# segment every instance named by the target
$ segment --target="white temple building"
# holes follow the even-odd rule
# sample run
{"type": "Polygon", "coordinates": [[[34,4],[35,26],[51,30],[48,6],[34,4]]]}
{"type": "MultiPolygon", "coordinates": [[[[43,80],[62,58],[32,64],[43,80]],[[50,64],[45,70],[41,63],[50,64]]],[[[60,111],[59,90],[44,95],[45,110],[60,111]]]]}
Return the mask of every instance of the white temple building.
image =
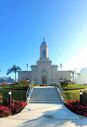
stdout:
{"type": "Polygon", "coordinates": [[[33,81],[37,84],[48,84],[57,83],[61,80],[70,80],[71,76],[71,72],[69,71],[63,71],[61,66],[61,71],[58,71],[58,66],[56,65],[52,65],[52,61],[49,59],[48,52],[48,46],[44,38],[43,41],[40,47],[40,56],[39,60],[38,60],[36,65],[32,65],[31,67],[31,71],[18,71],[18,81],[25,80],[33,81]]]}

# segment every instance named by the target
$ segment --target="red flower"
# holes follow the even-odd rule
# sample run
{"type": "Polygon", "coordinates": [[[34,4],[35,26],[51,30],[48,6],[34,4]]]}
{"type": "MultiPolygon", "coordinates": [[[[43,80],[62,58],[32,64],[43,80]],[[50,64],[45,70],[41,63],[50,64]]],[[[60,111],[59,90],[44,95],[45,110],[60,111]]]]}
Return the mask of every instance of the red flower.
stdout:
{"type": "Polygon", "coordinates": [[[86,104],[82,105],[81,105],[79,101],[72,100],[68,100],[68,102],[67,100],[65,104],[67,107],[68,108],[75,113],[79,114],[80,115],[87,116],[87,105],[86,104]]]}

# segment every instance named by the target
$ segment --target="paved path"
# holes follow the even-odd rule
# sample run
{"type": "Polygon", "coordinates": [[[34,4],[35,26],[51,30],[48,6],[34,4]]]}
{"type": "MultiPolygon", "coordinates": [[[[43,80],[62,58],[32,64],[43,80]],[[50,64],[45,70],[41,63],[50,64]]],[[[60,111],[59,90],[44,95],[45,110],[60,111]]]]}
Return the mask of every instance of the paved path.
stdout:
{"type": "Polygon", "coordinates": [[[30,104],[28,104],[22,112],[16,115],[5,118],[1,118],[0,121],[0,127],[87,127],[87,118],[76,115],[70,111],[62,104],[45,104],[39,103],[41,104],[32,103],[30,104]]]}
{"type": "Polygon", "coordinates": [[[24,109],[22,112],[13,116],[10,116],[6,118],[0,118],[0,127],[87,127],[87,118],[85,117],[80,116],[75,114],[70,111],[61,103],[60,104],[58,103],[29,103],[24,109]]]}

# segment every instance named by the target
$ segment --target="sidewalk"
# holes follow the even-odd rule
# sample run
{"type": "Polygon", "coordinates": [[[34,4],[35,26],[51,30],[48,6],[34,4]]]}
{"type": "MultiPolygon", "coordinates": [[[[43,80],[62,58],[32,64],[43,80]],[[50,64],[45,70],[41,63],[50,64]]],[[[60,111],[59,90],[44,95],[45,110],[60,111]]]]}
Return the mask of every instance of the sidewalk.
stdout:
{"type": "Polygon", "coordinates": [[[49,104],[45,103],[47,104],[35,103],[30,103],[32,104],[28,104],[22,112],[16,115],[7,117],[8,118],[0,118],[0,127],[87,127],[87,118],[85,117],[80,116],[75,114],[70,111],[62,104],[49,104]]]}

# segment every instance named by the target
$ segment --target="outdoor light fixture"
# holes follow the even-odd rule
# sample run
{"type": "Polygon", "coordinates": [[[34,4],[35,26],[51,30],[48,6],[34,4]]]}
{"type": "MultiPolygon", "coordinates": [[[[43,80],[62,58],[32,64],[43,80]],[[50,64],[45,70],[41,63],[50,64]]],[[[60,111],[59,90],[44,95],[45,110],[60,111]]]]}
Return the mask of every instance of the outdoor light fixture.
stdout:
{"type": "Polygon", "coordinates": [[[8,92],[9,96],[9,106],[11,103],[11,96],[12,92],[10,91],[8,92]]]}
{"type": "Polygon", "coordinates": [[[82,97],[83,93],[81,89],[80,94],[80,104],[82,104],[82,97]]]}
{"type": "Polygon", "coordinates": [[[27,83],[29,86],[29,80],[27,78],[27,83]]]}
{"type": "Polygon", "coordinates": [[[84,92],[80,91],[80,95],[84,94],[82,93],[84,92]]]}
{"type": "Polygon", "coordinates": [[[29,83],[29,80],[26,81],[29,83]]]}
{"type": "Polygon", "coordinates": [[[11,91],[9,91],[8,94],[11,95],[11,91]]]}

